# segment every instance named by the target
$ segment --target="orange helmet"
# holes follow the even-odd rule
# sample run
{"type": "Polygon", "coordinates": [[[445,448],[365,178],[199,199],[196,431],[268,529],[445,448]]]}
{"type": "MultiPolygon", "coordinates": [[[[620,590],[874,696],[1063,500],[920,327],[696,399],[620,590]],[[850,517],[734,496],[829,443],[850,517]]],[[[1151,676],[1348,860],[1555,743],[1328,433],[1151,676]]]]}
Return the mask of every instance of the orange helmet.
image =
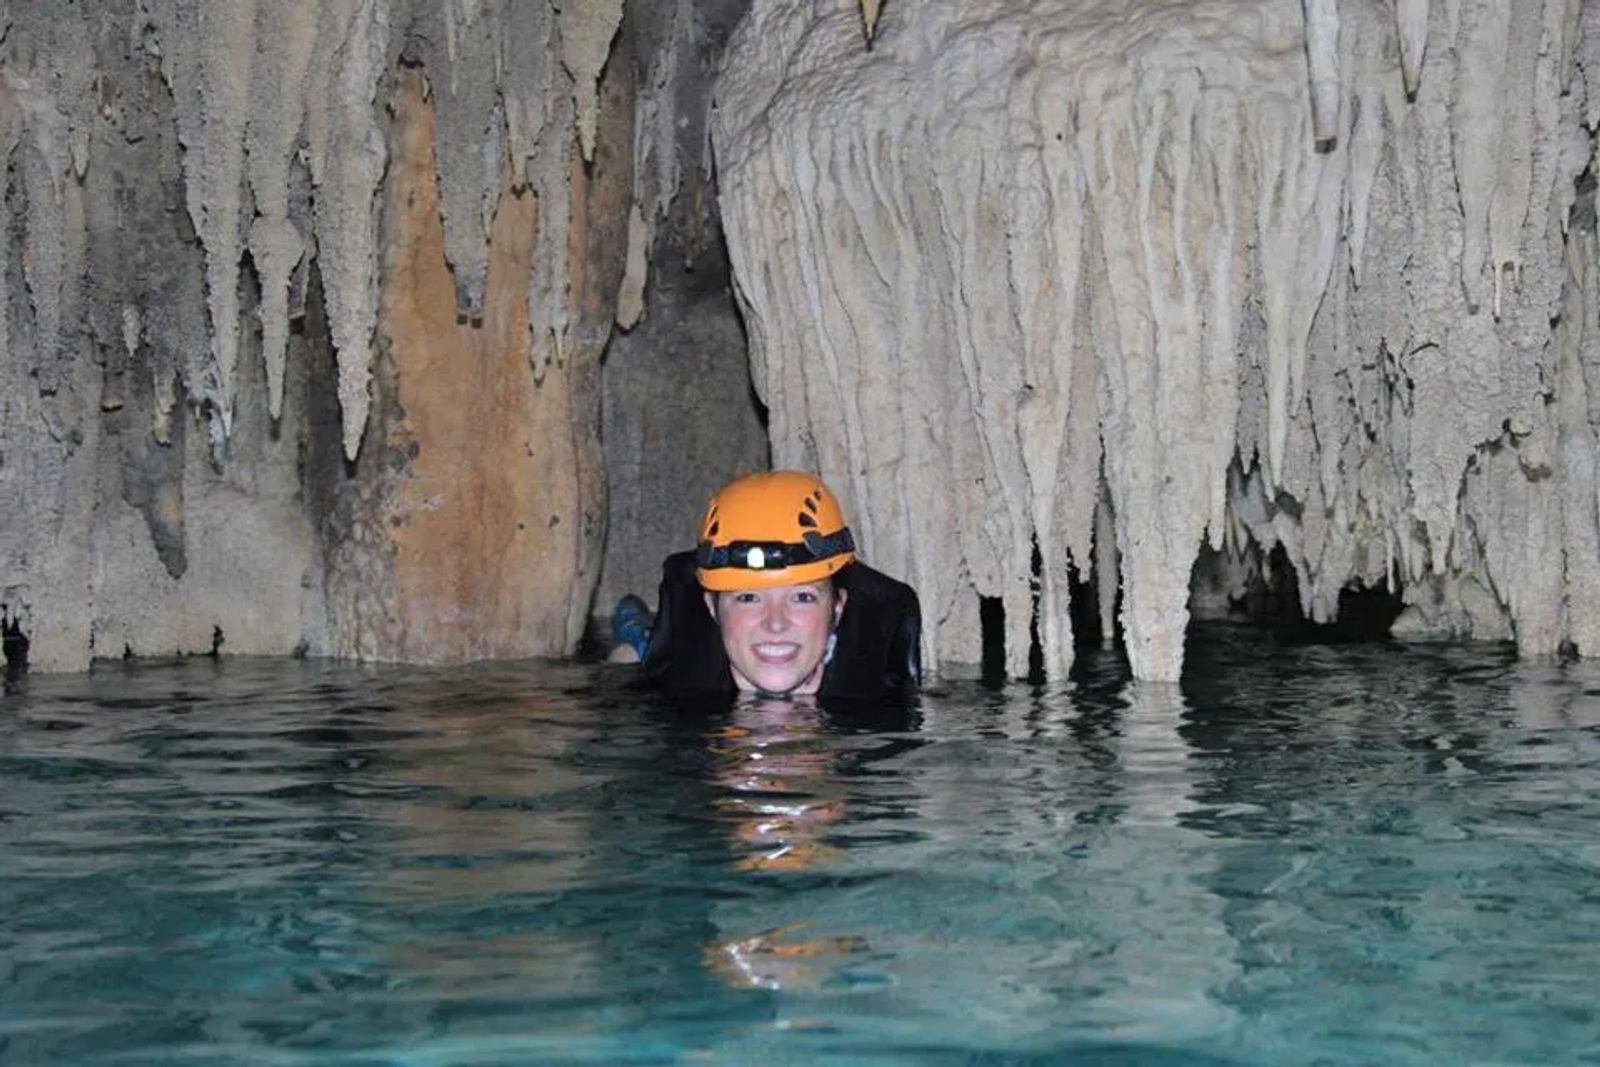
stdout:
{"type": "Polygon", "coordinates": [[[727,484],[712,498],[702,524],[696,558],[698,582],[707,590],[721,592],[815,582],[830,576],[855,559],[855,543],[836,499],[818,476],[791,470],[746,475],[727,484]]]}

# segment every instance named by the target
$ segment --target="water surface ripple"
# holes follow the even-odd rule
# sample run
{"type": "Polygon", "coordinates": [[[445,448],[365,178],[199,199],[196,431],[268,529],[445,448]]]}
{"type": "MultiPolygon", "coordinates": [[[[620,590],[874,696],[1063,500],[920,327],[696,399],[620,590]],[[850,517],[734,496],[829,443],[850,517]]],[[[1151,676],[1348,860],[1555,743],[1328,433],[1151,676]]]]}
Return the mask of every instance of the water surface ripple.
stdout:
{"type": "Polygon", "coordinates": [[[1195,637],[1183,686],[1134,685],[1114,658],[1089,659],[1068,683],[1039,687],[946,681],[910,707],[712,707],[675,704],[635,688],[626,668],[538,663],[421,670],[256,660],[101,665],[89,676],[27,678],[0,699],[0,1064],[994,1063],[1600,1063],[1600,664],[1518,664],[1504,647],[1273,646],[1258,632],[1221,630],[1195,637]]]}

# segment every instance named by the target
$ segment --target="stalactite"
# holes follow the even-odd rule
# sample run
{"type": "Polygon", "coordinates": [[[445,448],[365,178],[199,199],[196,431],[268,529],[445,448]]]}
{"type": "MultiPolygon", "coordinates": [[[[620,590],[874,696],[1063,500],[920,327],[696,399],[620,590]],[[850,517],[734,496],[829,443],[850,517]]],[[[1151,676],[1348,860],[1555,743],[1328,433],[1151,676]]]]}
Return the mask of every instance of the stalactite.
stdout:
{"type": "Polygon", "coordinates": [[[34,343],[38,359],[37,370],[41,388],[52,393],[58,388],[60,347],[63,343],[64,304],[69,286],[76,285],[76,275],[68,257],[79,236],[69,231],[68,202],[72,163],[69,147],[70,126],[68,118],[38,84],[15,79],[10,86],[12,101],[23,115],[20,141],[15,148],[23,199],[30,209],[20,218],[25,231],[25,252],[21,261],[28,297],[34,312],[34,343]]]}
{"type": "MultiPolygon", "coordinates": [[[[573,82],[559,60],[562,30],[552,6],[532,0],[512,0],[506,8],[507,25],[514,25],[517,32],[499,34],[500,92],[503,100],[508,163],[517,179],[530,188],[542,206],[533,256],[536,262],[551,264],[567,262],[570,220],[568,182],[572,168],[571,151],[576,114],[573,82]]],[[[569,279],[565,270],[532,271],[526,296],[530,337],[529,359],[537,381],[554,361],[567,332],[569,279]]]]}
{"type": "Polygon", "coordinates": [[[1595,237],[1592,201],[1568,248],[1568,268],[1570,272],[1555,385],[1557,431],[1556,482],[1568,489],[1560,496],[1561,544],[1565,565],[1563,599],[1565,634],[1578,653],[1591,656],[1600,653],[1600,613],[1593,609],[1600,601],[1600,464],[1600,440],[1595,417],[1600,408],[1600,291],[1595,278],[1600,260],[1600,242],[1595,237]]]}
{"type": "MultiPolygon", "coordinates": [[[[11,5],[0,34],[0,107],[7,224],[0,236],[4,416],[0,424],[0,485],[28,508],[0,525],[0,600],[33,631],[36,668],[82,667],[100,639],[140,652],[198,650],[225,619],[230,652],[347,651],[365,655],[458,658],[476,648],[559,653],[578,641],[602,531],[596,368],[614,313],[631,170],[632,80],[608,75],[625,3],[551,5],[547,0],[325,0],[300,5],[241,0],[85,0],[73,5],[11,5]],[[416,66],[432,88],[436,201],[453,295],[447,317],[482,333],[497,205],[513,194],[532,248],[514,242],[513,301],[523,314],[496,324],[497,356],[530,367],[544,406],[536,429],[500,432],[510,449],[573,468],[533,478],[560,502],[519,496],[508,514],[554,555],[533,569],[565,576],[533,597],[545,607],[494,621],[495,635],[435,634],[425,652],[394,635],[426,607],[397,596],[369,606],[386,621],[375,640],[337,631],[352,614],[322,601],[323,583],[359,598],[382,586],[352,579],[381,572],[405,538],[361,512],[383,498],[373,483],[421,461],[389,446],[397,422],[395,368],[377,344],[386,247],[380,208],[392,163],[386,141],[397,82],[416,66]],[[295,365],[313,352],[338,369],[295,365]]],[[[529,575],[495,576],[494,548],[470,539],[492,584],[514,599],[535,587],[529,575]]],[[[412,370],[405,402],[450,424],[423,400],[412,370]]],[[[414,448],[447,450],[410,427],[414,448]]]]}
{"type": "Polygon", "coordinates": [[[250,108],[246,136],[249,182],[257,213],[248,233],[249,252],[260,276],[262,339],[267,374],[269,409],[273,418],[281,417],[293,276],[306,253],[309,220],[292,206],[293,172],[304,129],[306,82],[317,40],[317,21],[287,6],[270,3],[257,8],[257,38],[277,44],[253,65],[250,108]]]}
{"type": "MultiPolygon", "coordinates": [[[[30,416],[32,396],[13,336],[12,308],[16,266],[13,260],[13,243],[9,238],[0,240],[0,428],[17,425],[30,416]]],[[[22,115],[17,103],[15,82],[11,77],[0,76],[0,202],[11,203],[13,194],[10,163],[22,135],[22,115]]],[[[0,515],[0,549],[6,570],[21,569],[16,556],[32,531],[20,509],[13,508],[0,515]]],[[[0,492],[9,500],[24,500],[28,475],[13,455],[0,465],[0,492]]],[[[14,578],[8,578],[0,589],[4,602],[5,623],[23,626],[25,606],[16,603],[20,591],[14,578]]]]}
{"type": "Polygon", "coordinates": [[[86,233],[82,181],[89,158],[87,133],[92,124],[93,68],[83,52],[89,29],[78,22],[55,29],[10,19],[0,39],[0,214],[6,221],[0,233],[0,391],[0,545],[0,600],[9,619],[29,640],[29,665],[82,661],[91,639],[78,608],[88,599],[92,559],[83,534],[88,519],[84,498],[67,490],[92,478],[91,456],[98,436],[94,414],[102,402],[98,373],[86,366],[81,321],[85,316],[83,273],[91,253],[86,233]]]}
{"type": "Polygon", "coordinates": [[[1340,130],[1338,121],[1341,95],[1338,48],[1339,20],[1337,0],[1303,0],[1306,29],[1305,45],[1308,59],[1311,115],[1315,139],[1320,143],[1332,142],[1340,130]]]}
{"type": "Polygon", "coordinates": [[[1563,242],[1597,109],[1573,72],[1592,77],[1595,28],[1568,0],[1542,0],[1514,17],[1496,0],[1358,2],[1140,4],[911,4],[867,52],[851,15],[788,0],[765,0],[747,18],[722,78],[715,136],[729,239],[778,459],[819,464],[866,514],[867,544],[919,583],[934,606],[931,651],[976,659],[965,598],[1005,597],[1009,669],[1031,538],[1043,559],[1040,632],[1059,672],[1066,603],[1051,590],[1054,561],[1106,557],[1084,531],[1102,463],[1120,564],[1123,621],[1135,673],[1157,679],[1178,675],[1191,567],[1201,542],[1286,552],[1308,617],[1331,620],[1347,585],[1401,584],[1412,607],[1401,630],[1486,636],[1513,632],[1527,654],[1594,640],[1585,612],[1560,607],[1591,579],[1581,551],[1591,534],[1594,402],[1580,420],[1585,343],[1552,335],[1566,293],[1594,288],[1592,272],[1568,271],[1563,242]],[[1079,407],[1083,380],[1097,382],[1094,407],[1079,407]],[[912,352],[920,373],[897,373],[912,352]]]}
{"type": "Polygon", "coordinates": [[[583,4],[568,4],[559,9],[563,62],[572,80],[579,136],[584,159],[593,159],[598,118],[597,87],[615,34],[623,13],[623,0],[592,0],[583,4]]]}
{"type": "Polygon", "coordinates": [[[640,88],[634,130],[635,181],[629,219],[626,269],[618,302],[617,325],[630,330],[644,314],[644,293],[649,271],[649,253],[654,244],[657,225],[681,186],[684,163],[680,149],[680,118],[703,135],[703,114],[691,117],[682,112],[679,98],[690,67],[698,61],[695,44],[699,37],[693,0],[674,0],[663,35],[675,45],[660,49],[640,88]]]}
{"type": "Polygon", "coordinates": [[[517,34],[501,35],[496,60],[504,109],[508,161],[517,180],[526,183],[533,179],[529,164],[542,146],[555,138],[548,135],[565,128],[557,113],[564,113],[570,124],[570,112],[556,105],[559,98],[570,109],[570,94],[558,89],[560,66],[551,47],[556,31],[556,15],[550,3],[537,0],[507,0],[506,17],[517,26],[517,34]]]}
{"type": "Polygon", "coordinates": [[[1419,89],[1426,52],[1427,31],[1430,8],[1429,0],[1395,0],[1397,37],[1401,58],[1404,88],[1408,96],[1415,96],[1419,89]]]}
{"type": "Polygon", "coordinates": [[[328,0],[319,11],[319,48],[310,73],[310,96],[321,104],[307,113],[309,167],[316,187],[316,234],[339,370],[338,393],[342,414],[345,455],[353,460],[359,450],[371,402],[369,386],[378,300],[378,244],[376,198],[386,163],[383,140],[373,105],[387,61],[389,25],[389,0],[328,0]]]}
{"type": "Polygon", "coordinates": [[[251,69],[256,59],[256,0],[224,0],[209,5],[165,1],[152,3],[165,73],[173,92],[179,135],[183,145],[188,210],[206,254],[214,379],[206,383],[205,396],[214,405],[213,437],[219,443],[232,430],[239,340],[238,272],[243,246],[246,126],[250,107],[251,69]]]}
{"type": "Polygon", "coordinates": [[[441,199],[446,253],[455,277],[458,311],[467,320],[482,321],[490,229],[500,189],[504,154],[504,119],[498,86],[500,38],[513,32],[504,22],[503,5],[452,2],[421,12],[422,23],[414,39],[420,42],[419,57],[428,76],[434,105],[440,117],[437,129],[441,199]]]}
{"type": "Polygon", "coordinates": [[[869,43],[874,39],[882,5],[882,0],[861,0],[861,10],[865,37],[869,43]]]}

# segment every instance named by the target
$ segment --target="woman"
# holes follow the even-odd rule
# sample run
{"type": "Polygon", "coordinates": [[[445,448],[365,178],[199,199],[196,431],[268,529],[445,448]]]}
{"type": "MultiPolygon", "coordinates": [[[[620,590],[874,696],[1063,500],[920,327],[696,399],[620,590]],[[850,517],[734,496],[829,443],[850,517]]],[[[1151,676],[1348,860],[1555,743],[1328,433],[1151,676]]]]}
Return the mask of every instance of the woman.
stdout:
{"type": "Polygon", "coordinates": [[[777,471],[742,476],[722,488],[709,503],[696,550],[672,555],[665,561],[659,612],[643,656],[645,674],[668,689],[788,697],[813,695],[873,697],[920,682],[920,610],[913,590],[859,562],[852,534],[835,497],[817,476],[795,471],[777,471]]]}

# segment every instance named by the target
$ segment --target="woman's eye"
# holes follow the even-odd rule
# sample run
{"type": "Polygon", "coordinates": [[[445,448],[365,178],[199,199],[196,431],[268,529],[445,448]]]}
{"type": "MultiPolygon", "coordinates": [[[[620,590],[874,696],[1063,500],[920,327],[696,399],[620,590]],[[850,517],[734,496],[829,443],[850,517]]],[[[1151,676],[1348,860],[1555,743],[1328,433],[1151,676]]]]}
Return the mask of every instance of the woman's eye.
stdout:
{"type": "Polygon", "coordinates": [[[758,599],[756,594],[749,592],[742,592],[734,594],[734,602],[740,604],[748,604],[755,603],[758,599]]]}
{"type": "Polygon", "coordinates": [[[800,603],[815,603],[818,599],[816,593],[808,590],[800,590],[795,595],[795,600],[800,603]]]}

